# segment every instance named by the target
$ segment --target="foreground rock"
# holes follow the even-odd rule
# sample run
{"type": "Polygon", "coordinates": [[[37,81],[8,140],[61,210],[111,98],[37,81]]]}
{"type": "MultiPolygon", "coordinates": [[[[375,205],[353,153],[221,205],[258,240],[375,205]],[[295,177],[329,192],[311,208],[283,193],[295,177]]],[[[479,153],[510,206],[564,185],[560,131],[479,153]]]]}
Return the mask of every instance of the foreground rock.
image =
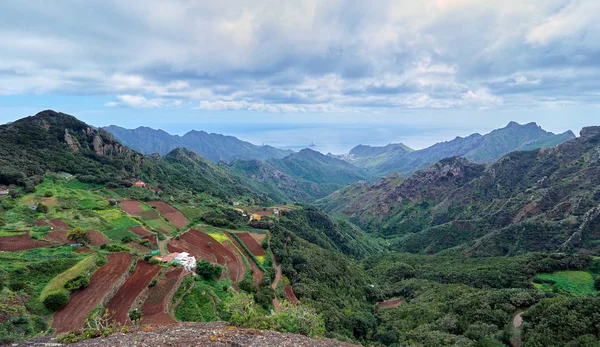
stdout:
{"type": "MultiPolygon", "coordinates": [[[[325,339],[313,339],[300,335],[253,329],[244,329],[227,326],[221,322],[214,323],[193,323],[183,324],[167,327],[151,327],[125,334],[117,334],[104,338],[92,339],[69,345],[73,347],[80,346],[112,347],[117,346],[153,347],[170,346],[184,347],[191,346],[301,346],[309,347],[334,346],[356,346],[335,340],[325,339]]],[[[16,347],[49,347],[68,346],[59,343],[53,337],[44,337],[22,342],[11,344],[16,347]]]]}

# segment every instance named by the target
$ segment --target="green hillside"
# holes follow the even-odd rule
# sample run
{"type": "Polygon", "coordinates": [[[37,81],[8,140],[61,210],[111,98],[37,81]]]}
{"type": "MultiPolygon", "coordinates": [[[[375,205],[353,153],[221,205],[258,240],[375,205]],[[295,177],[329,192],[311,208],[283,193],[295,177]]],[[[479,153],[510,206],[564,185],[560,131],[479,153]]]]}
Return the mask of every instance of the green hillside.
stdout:
{"type": "Polygon", "coordinates": [[[358,184],[343,189],[316,203],[326,211],[343,216],[367,231],[390,239],[394,248],[407,251],[433,253],[444,251],[468,255],[495,255],[518,254],[530,251],[596,250],[600,241],[596,231],[597,215],[596,207],[600,198],[600,187],[594,178],[600,169],[596,154],[600,140],[597,127],[583,129],[581,137],[551,149],[510,153],[488,167],[457,158],[446,159],[401,181],[397,176],[388,177],[370,185],[358,184]]]}

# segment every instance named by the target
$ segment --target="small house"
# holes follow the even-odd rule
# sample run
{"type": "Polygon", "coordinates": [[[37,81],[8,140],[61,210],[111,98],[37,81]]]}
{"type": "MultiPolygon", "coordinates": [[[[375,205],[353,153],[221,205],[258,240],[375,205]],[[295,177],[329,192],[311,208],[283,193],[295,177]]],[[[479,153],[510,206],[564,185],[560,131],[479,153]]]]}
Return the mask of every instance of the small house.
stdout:
{"type": "Polygon", "coordinates": [[[193,271],[196,267],[196,260],[194,256],[190,256],[188,252],[182,252],[177,255],[173,261],[174,262],[179,264],[183,266],[186,270],[191,271],[193,271]]]}
{"type": "Polygon", "coordinates": [[[261,219],[261,215],[257,214],[251,214],[250,217],[250,221],[260,221],[261,219]]]}
{"type": "Polygon", "coordinates": [[[277,216],[279,216],[279,212],[280,212],[278,208],[274,208],[273,210],[273,214],[277,216]]]}
{"type": "Polygon", "coordinates": [[[164,256],[157,256],[154,258],[161,262],[166,263],[175,263],[183,266],[186,270],[191,271],[196,268],[196,260],[194,256],[190,256],[189,253],[185,252],[177,253],[179,252],[175,252],[164,256]]]}
{"type": "Polygon", "coordinates": [[[237,201],[233,201],[232,204],[234,206],[238,206],[241,204],[237,201]]]}
{"type": "Polygon", "coordinates": [[[0,187],[0,196],[8,195],[10,193],[10,189],[6,187],[0,187]]]}
{"type": "Polygon", "coordinates": [[[134,186],[137,187],[139,187],[144,188],[146,185],[146,183],[142,181],[136,181],[135,183],[134,181],[134,186]]]}
{"type": "Polygon", "coordinates": [[[29,205],[28,208],[33,211],[36,211],[38,207],[38,205],[37,205],[33,204],[35,205],[29,205]]]}

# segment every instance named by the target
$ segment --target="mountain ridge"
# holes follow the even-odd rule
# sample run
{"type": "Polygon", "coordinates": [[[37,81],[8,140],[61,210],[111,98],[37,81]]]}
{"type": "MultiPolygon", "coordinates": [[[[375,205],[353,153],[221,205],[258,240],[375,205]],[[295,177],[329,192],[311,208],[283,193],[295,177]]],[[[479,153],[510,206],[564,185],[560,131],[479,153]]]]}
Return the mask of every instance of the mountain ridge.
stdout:
{"type": "Polygon", "coordinates": [[[357,146],[346,156],[342,156],[342,158],[366,170],[373,176],[384,176],[396,171],[405,176],[447,157],[461,156],[479,163],[491,163],[508,153],[517,150],[528,150],[540,148],[552,147],[556,145],[575,138],[575,134],[570,130],[560,134],[554,134],[544,130],[534,122],[522,125],[513,121],[503,128],[496,129],[485,135],[475,133],[465,137],[456,137],[452,140],[437,143],[424,149],[409,151],[401,144],[395,147],[391,144],[383,147],[369,147],[370,152],[376,154],[357,157],[351,153],[356,150],[364,150],[364,145],[357,146]]]}
{"type": "Polygon", "coordinates": [[[315,203],[327,212],[342,215],[365,230],[395,239],[395,247],[402,251],[433,253],[444,251],[460,252],[470,255],[495,255],[518,254],[531,251],[555,251],[571,249],[595,249],[598,237],[593,230],[581,233],[580,228],[600,221],[595,211],[600,201],[600,184],[592,178],[600,172],[600,127],[583,128],[579,137],[552,148],[511,152],[489,166],[470,162],[462,157],[448,158],[415,173],[405,180],[396,175],[383,178],[372,184],[360,182],[336,192],[315,203]]]}
{"type": "Polygon", "coordinates": [[[254,159],[265,160],[271,158],[282,158],[293,151],[279,149],[268,145],[258,146],[229,135],[211,133],[201,130],[191,130],[183,135],[173,135],[161,129],[155,129],[143,126],[133,129],[127,129],[115,125],[111,125],[103,128],[124,144],[144,154],[151,154],[156,153],[164,155],[174,149],[180,147],[191,149],[211,161],[215,162],[224,161],[229,162],[234,159],[254,159]]]}

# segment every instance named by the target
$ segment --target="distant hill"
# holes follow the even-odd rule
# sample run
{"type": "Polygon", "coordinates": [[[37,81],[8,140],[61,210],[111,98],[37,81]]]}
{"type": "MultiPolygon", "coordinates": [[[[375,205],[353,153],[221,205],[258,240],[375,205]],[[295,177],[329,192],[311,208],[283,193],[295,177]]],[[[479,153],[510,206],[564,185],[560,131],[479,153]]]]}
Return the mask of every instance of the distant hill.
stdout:
{"type": "Polygon", "coordinates": [[[344,186],[360,180],[364,180],[368,177],[363,170],[343,160],[333,157],[321,154],[322,153],[309,149],[304,149],[299,152],[291,154],[282,159],[271,159],[266,162],[280,171],[294,178],[319,184],[321,190],[325,192],[330,193],[344,186]]]}
{"type": "Polygon", "coordinates": [[[325,197],[330,191],[325,189],[318,183],[308,181],[301,178],[296,178],[284,173],[275,167],[267,163],[256,160],[243,160],[237,159],[224,166],[242,182],[253,190],[264,194],[271,199],[278,202],[293,202],[308,203],[320,198],[325,197]]]}
{"type": "Polygon", "coordinates": [[[235,137],[201,131],[191,131],[182,136],[176,135],[172,135],[162,130],[157,130],[146,127],[141,127],[134,129],[127,129],[113,125],[102,128],[110,133],[118,140],[125,145],[144,154],[152,154],[156,153],[163,155],[176,148],[187,148],[199,154],[203,157],[214,162],[224,161],[229,162],[235,159],[251,159],[266,160],[272,158],[282,158],[292,153],[292,150],[283,150],[268,146],[257,146],[245,141],[240,140],[235,137]]]}
{"type": "Polygon", "coordinates": [[[600,126],[582,129],[581,136],[553,148],[512,152],[489,166],[474,163],[459,157],[448,158],[414,174],[405,180],[394,174],[371,184],[360,182],[340,190],[317,202],[326,212],[341,215],[368,231],[394,240],[394,247],[399,250],[414,252],[435,253],[442,251],[457,252],[467,255],[511,255],[532,251],[569,251],[576,250],[594,252],[600,251],[600,180],[600,126]]]}
{"type": "Polygon", "coordinates": [[[560,134],[555,134],[545,131],[535,123],[521,125],[515,122],[510,122],[505,128],[495,130],[486,135],[474,134],[464,138],[458,137],[453,140],[439,143],[424,149],[414,151],[402,144],[392,144],[382,147],[358,146],[351,150],[349,154],[343,158],[355,166],[365,169],[371,175],[377,177],[386,175],[398,171],[402,176],[407,176],[444,158],[460,156],[478,163],[492,163],[507,153],[518,150],[528,150],[551,147],[575,138],[574,134],[570,131],[560,134]]]}
{"type": "Polygon", "coordinates": [[[143,155],[121,144],[109,133],[102,129],[98,130],[70,115],[49,110],[0,126],[0,184],[17,184],[31,189],[43,179],[43,175],[48,171],[69,173],[77,176],[81,182],[107,184],[114,187],[130,187],[134,181],[139,179],[170,191],[191,189],[202,192],[224,199],[245,196],[254,196],[253,192],[233,178],[228,172],[190,151],[182,149],[176,149],[162,158],[143,155]]]}

